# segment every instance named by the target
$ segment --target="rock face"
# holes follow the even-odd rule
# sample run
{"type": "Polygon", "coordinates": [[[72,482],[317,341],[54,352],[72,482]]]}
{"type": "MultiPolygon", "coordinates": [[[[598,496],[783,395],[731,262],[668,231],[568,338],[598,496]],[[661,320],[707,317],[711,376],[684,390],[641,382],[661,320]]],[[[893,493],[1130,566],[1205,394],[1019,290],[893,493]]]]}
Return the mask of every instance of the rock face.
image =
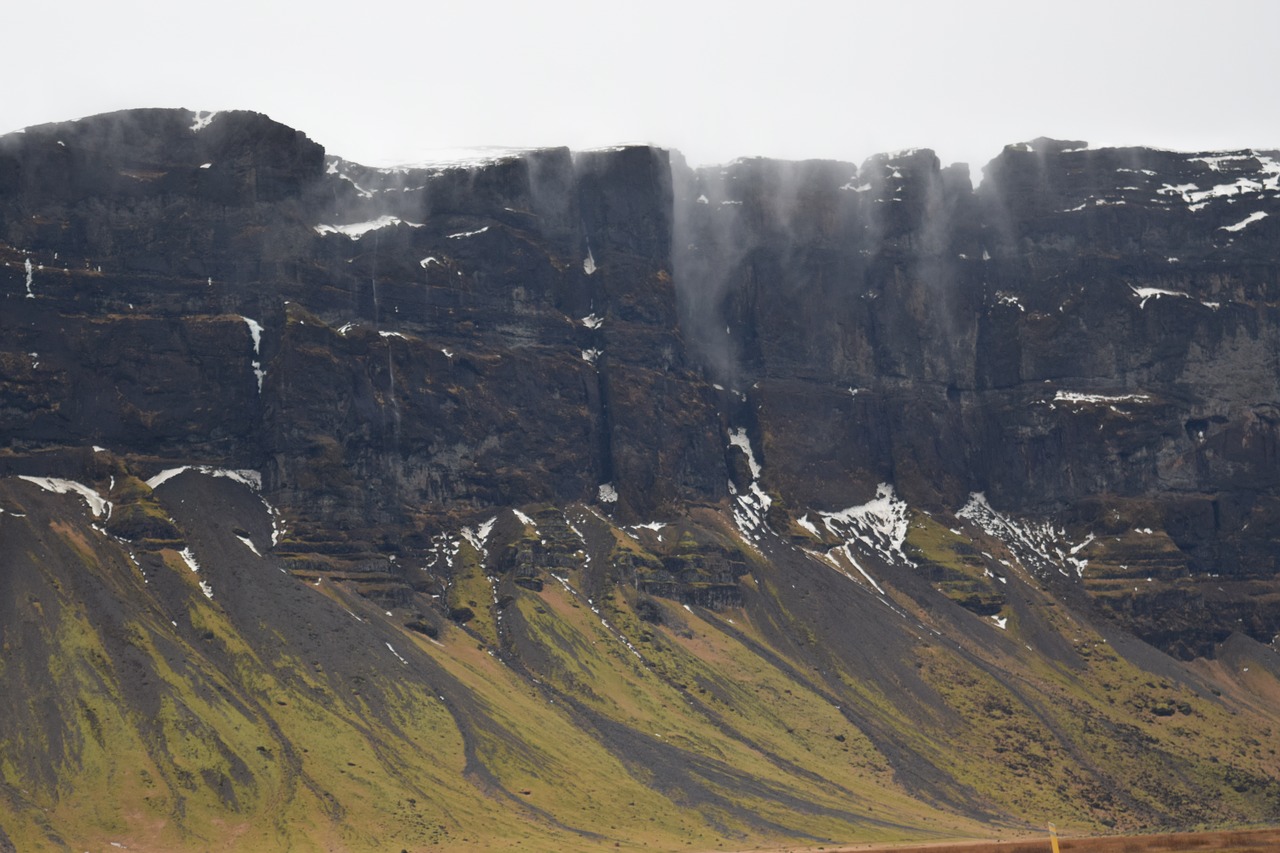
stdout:
{"type": "MultiPolygon", "coordinates": [[[[475,745],[537,741],[476,698],[508,677],[572,708],[566,730],[587,731],[652,790],[738,837],[893,837],[918,831],[936,810],[959,829],[1038,818],[1032,800],[962,771],[1034,742],[1071,765],[1068,796],[1080,827],[1167,825],[1194,801],[1250,821],[1280,816],[1276,781],[1261,753],[1212,770],[1211,781],[1149,791],[1146,772],[1090,765],[1091,736],[1067,730],[1018,679],[1033,671],[1021,648],[1067,673],[1054,700],[1092,720],[1123,755],[1163,738],[1151,721],[1206,711],[1226,691],[1274,747],[1275,708],[1263,711],[1280,625],[1280,152],[1188,154],[1039,139],[1004,149],[975,190],[967,169],[922,150],[850,162],[750,160],[693,170],[672,152],[640,147],[582,153],[551,149],[461,166],[375,170],[332,156],[302,134],[257,114],[150,110],[106,115],[0,137],[0,472],[69,495],[59,508],[10,479],[0,535],[24,544],[0,570],[16,595],[47,602],[70,564],[124,574],[89,597],[131,602],[73,623],[115,641],[136,622],[167,633],[142,587],[206,550],[213,591],[183,607],[231,611],[218,584],[258,585],[249,565],[280,569],[223,624],[207,615],[178,646],[217,636],[223,648],[176,681],[217,682],[239,652],[285,642],[275,667],[350,668],[385,645],[452,711],[470,780],[488,793],[511,791],[518,774],[475,745]],[[673,652],[705,630],[750,656],[809,701],[837,709],[868,746],[858,765],[895,780],[863,805],[906,797],[928,808],[895,829],[861,806],[801,809],[810,824],[749,815],[748,803],[787,803],[836,770],[805,764],[783,733],[723,716],[746,707],[735,683],[673,652]],[[616,646],[771,767],[760,782],[644,733],[565,626],[572,607],[598,616],[616,646]],[[981,756],[919,742],[911,730],[975,717],[1017,720],[1021,747],[1002,738],[981,756]],[[449,638],[487,648],[513,675],[463,673],[449,638]],[[929,645],[933,633],[1008,632],[1000,654],[963,639],[956,654],[929,645]],[[1148,679],[1119,716],[1097,702],[1127,678],[1148,679]],[[291,602],[277,638],[248,616],[274,599],[291,602]],[[361,639],[307,648],[330,619],[361,639]],[[90,520],[67,481],[111,505],[90,520]],[[193,516],[183,500],[222,507],[236,522],[193,516]],[[1213,679],[1244,659],[1255,674],[1247,685],[1213,679]],[[329,588],[312,613],[294,599],[329,588]],[[54,548],[32,518],[69,543],[54,548]],[[47,581],[15,578],[42,565],[47,581]]],[[[226,808],[248,812],[282,778],[330,804],[280,720],[271,754],[292,756],[277,778],[224,731],[221,763],[200,778],[226,808]]],[[[408,749],[395,695],[368,686],[325,713],[378,719],[377,751],[408,749]]],[[[20,738],[8,763],[40,769],[3,781],[12,814],[37,805],[20,786],[55,790],[66,769],[20,738]]],[[[552,846],[602,825],[547,805],[531,812],[552,846]]],[[[82,740],[86,684],[70,679],[48,702],[73,714],[57,743],[82,740]]],[[[10,692],[40,684],[38,660],[58,646],[26,629],[27,670],[0,669],[10,692]]],[[[123,721],[159,708],[153,687],[108,689],[123,721]]],[[[204,836],[178,818],[186,769],[170,777],[171,845],[204,836]]],[[[21,839],[91,839],[77,823],[34,822],[21,839]]],[[[199,761],[175,748],[150,748],[147,774],[199,761]]],[[[249,681],[228,685],[246,719],[268,719],[249,681]]],[[[782,701],[755,709],[774,722],[817,707],[782,701]]],[[[4,620],[7,643],[34,618],[14,602],[4,620]]],[[[342,678],[386,679],[402,664],[381,660],[342,678]]],[[[493,816],[455,819],[449,832],[474,832],[493,816]]],[[[1207,741],[1190,762],[1219,762],[1207,741]]],[[[84,602],[58,593],[68,615],[84,602]]],[[[83,771],[83,743],[66,760],[83,771]]]]}
{"type": "Polygon", "coordinates": [[[874,158],[856,170],[849,164],[749,161],[695,175],[684,192],[689,244],[677,264],[688,271],[685,322],[713,375],[749,391],[772,481],[792,505],[831,508],[867,499],[879,482],[892,482],[914,504],[953,510],[978,491],[998,506],[1097,531],[1085,585],[1143,637],[1181,655],[1212,654],[1212,645],[1240,628],[1269,643],[1280,628],[1273,593],[1280,551],[1276,543],[1277,336],[1275,248],[1280,231],[1280,165],[1275,156],[1249,151],[1197,156],[1139,149],[1090,151],[1081,143],[1038,140],[1005,149],[975,193],[959,166],[942,170],[930,151],[874,158]],[[1159,605],[1110,595],[1111,588],[1160,575],[1159,605]],[[1114,537],[1138,527],[1159,529],[1172,543],[1127,546],[1114,537]],[[1243,585],[1226,597],[1250,605],[1226,604],[1217,592],[1222,577],[1243,585]]]}
{"type": "Polygon", "coordinates": [[[1086,586],[1143,636],[1180,655],[1203,655],[1235,629],[1268,643],[1280,630],[1270,584],[1280,571],[1276,453],[1280,398],[1276,315],[1280,161],[1252,151],[1197,156],[1041,140],[1005,149],[975,192],[962,165],[943,169],[929,150],[873,158],[866,163],[749,161],[694,172],[661,150],[543,151],[463,169],[374,171],[330,157],[303,135],[250,112],[204,116],[159,110],[114,114],[9,136],[0,163],[6,340],[3,432],[14,455],[93,443],[125,455],[261,469],[271,495],[297,515],[295,554],[346,552],[358,560],[429,537],[440,517],[490,506],[589,501],[611,483],[622,517],[641,521],[727,496],[726,430],[739,425],[756,441],[771,490],[796,509],[832,510],[867,500],[884,481],[914,505],[955,511],[976,491],[1001,508],[1091,530],[1160,529],[1162,558],[1130,559],[1125,545],[1092,548],[1086,586]],[[1160,574],[1157,606],[1110,589],[1160,574]],[[1222,578],[1245,585],[1225,598],[1207,593],[1222,578]]]}

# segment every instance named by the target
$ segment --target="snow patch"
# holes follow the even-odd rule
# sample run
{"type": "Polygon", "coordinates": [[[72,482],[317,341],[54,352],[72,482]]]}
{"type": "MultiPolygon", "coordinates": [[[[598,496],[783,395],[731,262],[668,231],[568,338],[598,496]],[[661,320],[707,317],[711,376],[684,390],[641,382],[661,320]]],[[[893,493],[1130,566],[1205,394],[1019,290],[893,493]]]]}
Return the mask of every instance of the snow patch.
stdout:
{"type": "Polygon", "coordinates": [[[592,313],[585,317],[581,318],[582,325],[589,329],[595,330],[600,328],[603,324],[604,320],[594,313],[592,313]]]}
{"type": "Polygon", "coordinates": [[[1056,404],[1060,403],[1074,407],[1072,412],[1080,412],[1083,405],[1113,405],[1119,403],[1152,403],[1152,396],[1144,394],[1108,395],[1066,391],[1056,391],[1052,403],[1056,404]]]}
{"type": "Polygon", "coordinates": [[[997,304],[1007,306],[1015,307],[1024,314],[1026,309],[1020,302],[1017,296],[1003,291],[997,291],[995,295],[997,304]]]}
{"type": "Polygon", "coordinates": [[[481,557],[482,562],[487,560],[487,551],[486,542],[497,520],[497,515],[482,524],[474,531],[469,527],[464,527],[460,532],[463,537],[476,551],[481,557]]]}
{"type": "Polygon", "coordinates": [[[739,493],[731,479],[729,483],[729,491],[734,497],[733,517],[745,540],[754,539],[758,541],[762,531],[768,530],[767,515],[773,500],[760,486],[760,478],[763,470],[756,458],[745,428],[738,428],[730,431],[728,436],[729,446],[738,448],[745,454],[752,479],[747,491],[739,493]]]}
{"type": "Polygon", "coordinates": [[[588,247],[588,252],[586,257],[583,262],[583,270],[585,274],[589,276],[593,274],[597,269],[591,250],[588,247]]]}
{"type": "Polygon", "coordinates": [[[1184,292],[1150,287],[1136,287],[1129,285],[1134,294],[1141,300],[1140,305],[1140,309],[1144,308],[1147,301],[1152,298],[1158,299],[1163,296],[1178,297],[1191,299],[1190,295],[1184,292]]]}
{"type": "Polygon", "coordinates": [[[26,298],[33,299],[35,298],[32,288],[33,284],[33,266],[30,257],[27,257],[24,264],[26,277],[25,279],[26,289],[26,298]]]}
{"type": "Polygon", "coordinates": [[[257,556],[261,557],[262,555],[256,547],[249,537],[235,534],[237,539],[243,543],[247,547],[257,556]]]}
{"type": "Polygon", "coordinates": [[[241,319],[247,324],[252,339],[255,356],[260,354],[260,345],[263,329],[262,325],[255,320],[241,315],[241,319]]]}
{"type": "Polygon", "coordinates": [[[863,571],[853,558],[851,547],[856,544],[890,564],[914,567],[915,563],[907,557],[903,549],[908,530],[909,506],[897,496],[891,484],[882,483],[877,486],[876,497],[867,503],[835,512],[819,512],[818,516],[827,530],[844,541],[842,550],[859,571],[863,571]]]}
{"type": "Polygon", "coordinates": [[[193,122],[188,129],[193,132],[200,132],[209,126],[218,114],[218,111],[193,111],[193,122]]]}
{"type": "MultiPolygon", "coordinates": [[[[255,320],[242,316],[241,319],[248,325],[253,344],[255,356],[260,356],[260,346],[263,327],[255,320]]],[[[262,368],[260,360],[255,359],[251,363],[252,369],[256,379],[258,393],[262,392],[265,376],[265,372],[262,368]]]]}
{"type": "Polygon", "coordinates": [[[479,235],[487,232],[490,228],[490,226],[485,226],[477,230],[465,232],[460,232],[452,234],[446,236],[447,239],[463,239],[479,235]]]}
{"type": "Polygon", "coordinates": [[[189,470],[210,476],[228,478],[247,486],[255,491],[260,492],[262,488],[262,478],[259,472],[248,469],[221,469],[210,466],[199,466],[189,465],[164,470],[148,479],[145,483],[153,490],[163,483],[175,476],[189,470]]]}
{"type": "Polygon", "coordinates": [[[181,550],[179,553],[184,562],[193,573],[198,573],[200,568],[191,549],[188,547],[181,550]]]}
{"type": "Polygon", "coordinates": [[[104,499],[93,489],[83,484],[73,481],[56,478],[20,475],[19,479],[32,483],[47,491],[59,494],[75,493],[84,498],[94,517],[103,516],[104,511],[109,519],[112,504],[104,499]]]}
{"type": "Polygon", "coordinates": [[[763,470],[756,460],[748,437],[745,428],[738,428],[729,433],[729,445],[740,448],[746,456],[753,479],[758,479],[763,470]]]}
{"type": "Polygon", "coordinates": [[[1056,529],[1048,521],[1033,521],[1017,519],[999,512],[992,507],[982,492],[971,493],[967,503],[956,513],[956,517],[972,522],[984,532],[1003,543],[1023,567],[1039,576],[1053,571],[1070,578],[1073,569],[1076,577],[1082,577],[1089,561],[1075,555],[1092,541],[1091,537],[1077,545],[1069,542],[1064,529],[1056,529]]]}
{"type": "Polygon", "coordinates": [[[1280,193],[1280,163],[1269,156],[1252,151],[1233,154],[1187,158],[1189,162],[1202,162],[1213,172],[1221,173],[1225,168],[1237,171],[1247,168],[1248,161],[1256,161],[1259,166],[1256,172],[1240,176],[1230,183],[1218,184],[1203,191],[1194,183],[1175,185],[1166,183],[1156,191],[1158,195],[1180,197],[1193,212],[1202,209],[1215,199],[1222,198],[1234,201],[1240,196],[1268,191],[1280,193]]]}
{"type": "Polygon", "coordinates": [[[1243,220],[1233,225],[1227,226],[1223,226],[1218,230],[1224,230],[1230,232],[1238,232],[1242,230],[1252,223],[1267,217],[1268,213],[1264,211],[1258,211],[1251,214],[1243,220]]]}
{"type": "Polygon", "coordinates": [[[619,498],[618,493],[615,487],[612,483],[605,483],[598,486],[598,500],[603,503],[616,503],[619,498]]]}
{"type": "Polygon", "coordinates": [[[408,222],[391,215],[383,215],[374,220],[362,222],[339,225],[322,224],[314,226],[314,230],[320,235],[335,234],[343,234],[354,241],[359,239],[369,232],[388,227],[403,225],[413,228],[424,227],[419,223],[408,222]]]}

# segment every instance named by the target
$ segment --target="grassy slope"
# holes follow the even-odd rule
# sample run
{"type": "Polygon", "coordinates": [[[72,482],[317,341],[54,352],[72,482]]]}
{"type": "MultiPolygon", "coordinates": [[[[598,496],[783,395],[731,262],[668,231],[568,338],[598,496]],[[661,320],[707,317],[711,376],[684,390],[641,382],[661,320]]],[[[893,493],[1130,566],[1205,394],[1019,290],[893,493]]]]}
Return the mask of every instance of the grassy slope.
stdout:
{"type": "MultiPolygon", "coordinates": [[[[610,576],[622,551],[655,565],[678,544],[647,530],[632,536],[581,510],[569,511],[587,541],[563,545],[583,558],[537,591],[514,584],[463,542],[447,602],[472,608],[475,617],[432,638],[404,628],[344,583],[290,577],[234,539],[233,528],[264,544],[269,523],[257,499],[240,485],[192,474],[174,479],[158,495],[186,539],[144,552],[92,528],[82,501],[6,481],[0,485],[0,535],[4,535],[0,734],[0,824],[20,850],[101,849],[114,841],[135,849],[595,849],[614,846],[657,849],[976,836],[1050,820],[1074,830],[1277,820],[1275,673],[1255,663],[1246,686],[1220,667],[1187,668],[1087,621],[1016,570],[998,591],[973,560],[974,549],[1000,555],[1000,543],[975,539],[967,549],[949,529],[918,516],[914,545],[941,567],[931,584],[918,571],[865,561],[888,595],[774,542],[761,553],[743,545],[715,512],[691,521],[699,540],[747,565],[740,606],[716,612],[649,597],[610,576]],[[1005,629],[954,604],[978,591],[987,605],[998,592],[1005,629]],[[201,558],[198,575],[177,554],[183,546],[201,558]]],[[[1265,663],[1270,649],[1236,651],[1265,663]]],[[[509,524],[510,536],[531,538],[531,531],[509,524]]]]}

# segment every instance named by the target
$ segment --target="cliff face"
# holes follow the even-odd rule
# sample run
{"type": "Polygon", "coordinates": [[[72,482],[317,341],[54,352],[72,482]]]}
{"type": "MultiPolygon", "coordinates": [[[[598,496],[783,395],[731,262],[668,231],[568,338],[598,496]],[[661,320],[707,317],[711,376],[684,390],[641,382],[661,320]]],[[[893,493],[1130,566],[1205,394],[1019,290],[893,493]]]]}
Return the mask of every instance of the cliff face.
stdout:
{"type": "MultiPolygon", "coordinates": [[[[939,747],[912,734],[1002,715],[1032,725],[1022,733],[1071,764],[1068,796],[1079,826],[1167,824],[1190,802],[1226,803],[1240,819],[1275,819],[1276,782],[1252,753],[1221,770],[1209,741],[1191,750],[1195,781],[1151,795],[1145,771],[1089,763],[1095,735],[1067,729],[1046,701],[1092,720],[1123,753],[1144,737],[1172,751],[1172,735],[1149,728],[1180,709],[1218,720],[1215,702],[1236,702],[1271,747],[1274,715],[1257,704],[1273,682],[1224,683],[1221,667],[1247,658],[1271,679],[1280,620],[1280,278],[1280,154],[1248,151],[1194,155],[1043,140],[1005,148],[979,186],[923,149],[854,163],[751,160],[695,170],[661,149],[547,150],[457,167],[374,170],[343,160],[262,115],[155,110],[106,115],[0,137],[0,472],[75,483],[111,506],[34,504],[38,482],[7,479],[5,579],[18,601],[59,599],[72,633],[119,639],[137,624],[166,636],[165,608],[205,614],[176,645],[195,650],[206,632],[223,645],[175,680],[154,659],[137,665],[169,684],[223,679],[247,725],[267,725],[238,649],[346,674],[315,678],[385,680],[382,646],[406,648],[414,686],[448,698],[471,784],[509,795],[520,772],[476,744],[519,743],[547,757],[562,749],[474,701],[507,677],[574,708],[547,731],[588,732],[648,792],[737,837],[860,837],[870,810],[828,803],[797,824],[743,804],[813,799],[812,780],[846,773],[791,753],[789,720],[834,705],[867,746],[858,766],[887,773],[863,805],[905,797],[925,810],[883,835],[917,832],[939,813],[977,825],[1039,818],[1010,777],[972,778],[965,766],[1008,767],[1003,739],[939,747]],[[691,746],[655,742],[601,674],[569,609],[585,605],[657,685],[696,709],[688,733],[732,733],[717,762],[766,761],[767,793],[691,746]],[[712,665],[721,652],[772,672],[780,705],[741,695],[712,665]],[[215,594],[140,591],[201,554],[215,594]],[[110,617],[62,590],[70,565],[104,579],[110,617]],[[489,649],[514,675],[476,674],[456,640],[489,649]],[[1016,687],[1037,659],[1064,673],[1060,689],[1016,687]],[[1146,678],[1155,687],[1123,697],[1123,715],[1106,709],[1116,682],[1146,678]],[[346,609],[354,639],[313,644],[346,609]],[[262,623],[272,602],[291,602],[275,636],[262,623]],[[229,582],[261,590],[231,605],[216,590],[229,582]],[[684,647],[703,631],[738,650],[684,647]],[[224,520],[181,509],[187,499],[229,514],[224,520]],[[930,646],[929,631],[959,640],[956,653],[930,646]],[[329,599],[295,603],[326,580],[329,599]]],[[[278,783],[326,800],[282,719],[269,734],[295,764],[260,773],[233,734],[216,732],[225,758],[200,783],[246,814],[278,783]]],[[[388,729],[360,735],[388,755],[416,737],[395,709],[406,697],[363,687],[367,699],[323,703],[338,727],[371,715],[388,729]]],[[[34,690],[59,644],[16,602],[4,630],[31,663],[0,671],[12,689],[34,690]]],[[[14,726],[52,706],[74,742],[88,683],[65,678],[42,705],[13,705],[14,726]]],[[[42,768],[3,779],[12,809],[24,784],[56,791],[64,768],[24,741],[9,763],[42,768]]],[[[161,701],[115,669],[108,681],[121,732],[161,701]]],[[[564,804],[527,812],[549,839],[602,827],[564,804]]],[[[149,771],[199,759],[151,747],[149,771]]],[[[438,824],[462,833],[495,818],[455,816],[438,824]]]]}
{"type": "Polygon", "coordinates": [[[1178,654],[1212,654],[1212,644],[1241,629],[1266,642],[1275,636],[1276,516],[1277,359],[1276,266],[1280,161],[1251,151],[1196,156],[1141,149],[1090,151],[1081,143],[1038,141],[1005,149],[975,193],[957,166],[943,171],[929,151],[873,159],[855,171],[851,164],[746,162],[697,174],[688,189],[686,316],[692,346],[716,374],[750,392],[771,479],[793,506],[832,508],[867,500],[879,482],[892,482],[911,503],[953,512],[975,491],[1003,509],[1052,518],[1093,536],[1084,586],[1144,637],[1178,654]],[[1125,541],[1135,528],[1158,530],[1159,543],[1125,541]],[[1138,580],[1152,596],[1113,595],[1138,580]],[[1223,599],[1221,578],[1241,585],[1223,599]]]}
{"type": "Polygon", "coordinates": [[[962,165],[943,170],[928,150],[863,163],[748,161],[694,172],[658,150],[545,151],[462,169],[372,171],[331,157],[302,135],[249,112],[206,116],[147,110],[28,130],[5,139],[0,174],[6,336],[3,431],[13,456],[95,444],[124,455],[261,469],[269,492],[298,515],[296,554],[335,549],[333,527],[351,530],[349,553],[421,545],[442,518],[489,506],[592,501],[606,483],[618,493],[621,517],[641,521],[728,496],[727,431],[747,429],[770,487],[797,515],[863,503],[888,482],[912,505],[955,512],[977,491],[999,508],[1096,533],[1085,584],[1144,636],[1179,654],[1207,654],[1234,629],[1269,643],[1280,627],[1268,584],[1277,576],[1277,255],[1280,162],[1261,152],[1190,155],[1142,149],[1100,150],[1045,139],[1005,149],[975,192],[962,165]],[[1190,617],[1167,621],[1161,607],[1106,593],[1156,574],[1164,581],[1153,593],[1190,617]],[[1133,575],[1126,536],[1135,528],[1158,530],[1160,556],[1133,575]],[[1219,601],[1222,577],[1246,586],[1219,601]]]}

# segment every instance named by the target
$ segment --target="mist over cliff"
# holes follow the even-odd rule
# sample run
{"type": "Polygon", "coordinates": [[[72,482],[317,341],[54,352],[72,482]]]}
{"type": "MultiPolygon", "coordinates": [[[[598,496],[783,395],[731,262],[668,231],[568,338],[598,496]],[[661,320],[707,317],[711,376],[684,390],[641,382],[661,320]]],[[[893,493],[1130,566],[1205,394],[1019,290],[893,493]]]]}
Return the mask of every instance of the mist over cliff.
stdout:
{"type": "Polygon", "coordinates": [[[1046,138],[1005,147],[981,172],[917,149],[854,162],[749,160],[695,169],[666,149],[539,150],[450,165],[376,169],[352,163],[261,114],[142,109],[0,136],[0,627],[4,640],[0,820],[14,837],[52,849],[116,837],[198,848],[229,815],[251,828],[243,844],[401,844],[591,846],[601,839],[718,842],[927,838],[1038,824],[1047,814],[1084,830],[1274,821],[1280,814],[1274,759],[1280,594],[1280,152],[1101,149],[1046,138]],[[128,775],[106,818],[86,808],[78,778],[112,786],[128,775]],[[279,810],[321,819],[318,835],[278,827],[279,810]],[[306,720],[325,720],[333,748],[308,740],[306,720]],[[580,749],[600,768],[576,778],[580,749]]]}

